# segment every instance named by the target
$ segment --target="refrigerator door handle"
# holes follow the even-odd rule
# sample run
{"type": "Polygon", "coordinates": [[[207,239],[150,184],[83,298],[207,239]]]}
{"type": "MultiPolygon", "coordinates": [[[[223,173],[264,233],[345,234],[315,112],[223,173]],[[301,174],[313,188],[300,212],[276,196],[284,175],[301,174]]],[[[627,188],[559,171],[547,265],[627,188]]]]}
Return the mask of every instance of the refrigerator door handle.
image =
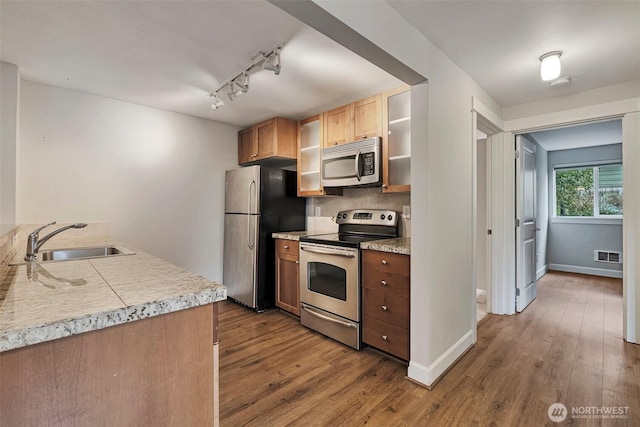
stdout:
{"type": "MultiPolygon", "coordinates": [[[[255,192],[255,187],[256,183],[255,180],[252,180],[249,185],[248,200],[248,209],[247,211],[249,215],[247,215],[247,220],[248,234],[247,232],[248,241],[247,243],[250,250],[254,250],[254,238],[252,235],[252,225],[253,219],[251,214],[252,188],[253,188],[255,192]]],[[[255,229],[254,231],[254,235],[255,237],[255,229]]]]}

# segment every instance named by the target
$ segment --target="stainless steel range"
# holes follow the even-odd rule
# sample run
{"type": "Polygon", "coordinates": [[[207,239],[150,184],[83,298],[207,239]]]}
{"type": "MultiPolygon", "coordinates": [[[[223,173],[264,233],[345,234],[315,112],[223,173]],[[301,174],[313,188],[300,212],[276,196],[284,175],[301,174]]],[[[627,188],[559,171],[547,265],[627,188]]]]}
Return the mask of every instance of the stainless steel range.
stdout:
{"type": "Polygon", "coordinates": [[[336,218],[339,228],[338,233],[300,237],[300,277],[301,323],[308,327],[356,349],[361,349],[361,331],[360,324],[361,318],[360,297],[361,293],[360,276],[361,265],[360,242],[397,237],[398,214],[394,211],[380,210],[350,210],[339,212],[336,218]]]}

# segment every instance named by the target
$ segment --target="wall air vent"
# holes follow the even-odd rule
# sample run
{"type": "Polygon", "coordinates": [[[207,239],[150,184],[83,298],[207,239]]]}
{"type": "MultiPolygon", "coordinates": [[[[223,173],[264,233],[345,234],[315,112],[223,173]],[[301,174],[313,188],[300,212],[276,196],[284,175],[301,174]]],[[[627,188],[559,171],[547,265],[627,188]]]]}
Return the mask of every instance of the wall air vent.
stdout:
{"type": "Polygon", "coordinates": [[[620,264],[622,261],[621,252],[606,251],[600,250],[596,250],[594,253],[594,259],[595,261],[612,263],[616,263],[620,264]]]}

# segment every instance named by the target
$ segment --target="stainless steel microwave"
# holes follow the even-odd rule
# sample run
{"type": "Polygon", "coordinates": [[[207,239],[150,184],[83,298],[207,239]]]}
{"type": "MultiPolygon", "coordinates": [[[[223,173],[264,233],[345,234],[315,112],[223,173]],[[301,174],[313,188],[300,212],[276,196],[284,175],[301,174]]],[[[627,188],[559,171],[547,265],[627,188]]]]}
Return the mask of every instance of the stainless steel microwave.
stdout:
{"type": "Polygon", "coordinates": [[[322,186],[327,187],[377,186],[381,184],[381,137],[375,137],[322,149],[321,160],[321,168],[322,186]]]}

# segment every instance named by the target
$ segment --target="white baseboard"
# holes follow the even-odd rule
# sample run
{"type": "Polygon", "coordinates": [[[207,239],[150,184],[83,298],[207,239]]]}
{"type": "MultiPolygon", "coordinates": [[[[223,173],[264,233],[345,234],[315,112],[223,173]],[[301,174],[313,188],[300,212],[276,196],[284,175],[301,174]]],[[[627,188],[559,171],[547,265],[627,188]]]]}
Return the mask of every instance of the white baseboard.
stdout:
{"type": "Polygon", "coordinates": [[[536,276],[536,280],[540,280],[539,279],[546,274],[549,269],[549,264],[545,264],[544,266],[537,271],[536,276]]]}
{"type": "Polygon", "coordinates": [[[622,271],[606,269],[594,268],[577,266],[557,264],[549,264],[549,270],[559,271],[591,275],[606,277],[619,278],[623,278],[623,273],[622,271]]]}
{"type": "Polygon", "coordinates": [[[410,361],[407,374],[410,379],[426,386],[431,387],[452,365],[463,354],[474,344],[473,339],[473,330],[470,330],[434,362],[430,366],[426,367],[414,361],[410,361]]]}

